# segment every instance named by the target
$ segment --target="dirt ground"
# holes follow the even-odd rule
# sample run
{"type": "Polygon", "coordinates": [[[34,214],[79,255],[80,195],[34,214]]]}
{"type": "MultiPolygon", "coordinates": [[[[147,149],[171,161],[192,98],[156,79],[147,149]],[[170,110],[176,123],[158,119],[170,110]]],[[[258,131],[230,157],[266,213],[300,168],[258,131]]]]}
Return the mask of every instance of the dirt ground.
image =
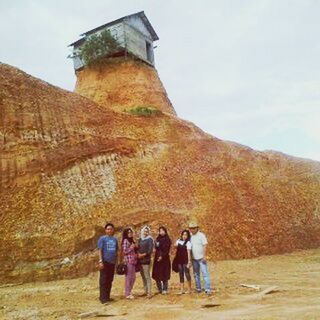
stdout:
{"type": "Polygon", "coordinates": [[[77,319],[81,318],[148,319],[202,319],[320,319],[320,249],[299,251],[289,254],[259,257],[255,259],[221,261],[209,264],[215,290],[211,297],[207,297],[204,293],[178,296],[178,274],[173,274],[170,284],[170,291],[167,296],[157,295],[150,299],[143,297],[138,297],[142,292],[142,284],[140,274],[134,287],[134,293],[137,297],[132,301],[124,300],[123,289],[124,278],[116,275],[112,295],[116,300],[108,305],[101,305],[98,301],[98,273],[94,273],[84,278],[68,280],[62,280],[43,283],[32,283],[20,285],[0,287],[0,319],[77,319]],[[274,286],[279,287],[273,292],[264,295],[264,290],[274,286]],[[259,285],[260,289],[242,287],[240,284],[259,285]]]}

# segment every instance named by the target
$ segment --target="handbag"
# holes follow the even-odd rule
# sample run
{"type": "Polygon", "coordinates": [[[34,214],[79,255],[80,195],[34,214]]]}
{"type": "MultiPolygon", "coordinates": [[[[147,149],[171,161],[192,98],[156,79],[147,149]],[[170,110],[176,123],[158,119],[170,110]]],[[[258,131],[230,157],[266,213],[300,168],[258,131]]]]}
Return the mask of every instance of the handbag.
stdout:
{"type": "Polygon", "coordinates": [[[179,268],[178,263],[177,256],[175,256],[172,262],[172,270],[177,273],[179,272],[179,268]]]}
{"type": "Polygon", "coordinates": [[[118,265],[116,271],[117,274],[120,275],[126,275],[127,273],[127,265],[122,263],[121,263],[119,264],[118,265]]]}
{"type": "Polygon", "coordinates": [[[116,268],[116,273],[119,275],[126,275],[127,273],[127,268],[125,256],[123,252],[122,246],[121,245],[120,256],[120,261],[123,261],[123,263],[119,263],[116,268]]]}

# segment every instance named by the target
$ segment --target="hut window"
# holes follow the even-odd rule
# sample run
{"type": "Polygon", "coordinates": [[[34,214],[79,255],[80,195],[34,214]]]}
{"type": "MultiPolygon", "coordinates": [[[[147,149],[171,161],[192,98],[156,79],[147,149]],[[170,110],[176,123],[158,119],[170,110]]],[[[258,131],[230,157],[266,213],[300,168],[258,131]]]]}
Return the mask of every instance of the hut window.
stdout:
{"type": "Polygon", "coordinates": [[[146,41],[146,46],[147,60],[151,62],[152,62],[152,52],[151,43],[150,43],[146,41]]]}

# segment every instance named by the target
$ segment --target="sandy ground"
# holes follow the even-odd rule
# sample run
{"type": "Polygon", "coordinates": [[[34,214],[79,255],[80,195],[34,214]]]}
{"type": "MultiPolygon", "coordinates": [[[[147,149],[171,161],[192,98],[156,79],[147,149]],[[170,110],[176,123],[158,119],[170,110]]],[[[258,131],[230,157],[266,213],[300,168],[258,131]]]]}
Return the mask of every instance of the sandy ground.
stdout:
{"type": "MultiPolygon", "coordinates": [[[[178,275],[174,274],[170,283],[170,291],[167,296],[155,295],[151,300],[141,296],[130,302],[123,297],[123,287],[124,277],[116,276],[112,293],[115,301],[107,305],[101,305],[98,301],[98,272],[84,278],[68,280],[62,280],[43,283],[33,283],[11,286],[1,286],[0,291],[0,319],[70,319],[89,318],[139,319],[205,319],[320,319],[320,249],[301,251],[290,254],[268,256],[238,261],[230,260],[209,264],[215,290],[212,296],[208,297],[204,294],[193,293],[189,295],[178,296],[178,275]],[[241,287],[242,283],[259,285],[261,290],[241,287]],[[263,294],[263,290],[272,286],[278,286],[277,291],[267,294],[263,294]]],[[[142,284],[140,274],[135,285],[134,292],[137,296],[142,293],[142,284]]]]}

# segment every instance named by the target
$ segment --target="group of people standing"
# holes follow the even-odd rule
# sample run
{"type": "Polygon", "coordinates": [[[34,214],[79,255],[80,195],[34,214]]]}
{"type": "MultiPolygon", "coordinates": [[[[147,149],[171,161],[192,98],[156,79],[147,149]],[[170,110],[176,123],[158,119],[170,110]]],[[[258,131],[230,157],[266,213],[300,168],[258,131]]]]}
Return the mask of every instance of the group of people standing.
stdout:
{"type": "MultiPolygon", "coordinates": [[[[145,294],[148,298],[152,298],[152,283],[151,276],[156,282],[157,288],[159,293],[164,294],[168,294],[168,284],[171,274],[171,264],[170,253],[172,242],[165,227],[161,226],[158,230],[158,234],[156,239],[152,239],[150,227],[144,226],[141,230],[139,239],[135,242],[134,235],[134,231],[130,228],[124,229],[122,235],[121,246],[118,245],[118,241],[114,234],[115,229],[112,223],[105,224],[105,235],[98,240],[100,279],[99,277],[100,293],[100,300],[102,304],[112,300],[110,294],[114,277],[115,269],[117,263],[124,263],[126,267],[125,278],[125,297],[128,299],[134,299],[132,291],[136,278],[136,273],[140,272],[143,282],[145,294]],[[154,253],[153,267],[151,273],[151,261],[154,253]]],[[[172,266],[174,271],[179,272],[180,288],[179,294],[190,293],[192,289],[191,282],[191,274],[190,270],[192,267],[195,281],[195,291],[199,293],[202,292],[200,273],[202,274],[204,282],[204,292],[211,295],[211,287],[210,276],[206,259],[207,239],[204,233],[199,230],[199,226],[195,223],[190,223],[189,228],[182,231],[179,238],[174,244],[176,251],[172,266]],[[187,290],[184,289],[185,278],[187,282],[187,290]]]]}

